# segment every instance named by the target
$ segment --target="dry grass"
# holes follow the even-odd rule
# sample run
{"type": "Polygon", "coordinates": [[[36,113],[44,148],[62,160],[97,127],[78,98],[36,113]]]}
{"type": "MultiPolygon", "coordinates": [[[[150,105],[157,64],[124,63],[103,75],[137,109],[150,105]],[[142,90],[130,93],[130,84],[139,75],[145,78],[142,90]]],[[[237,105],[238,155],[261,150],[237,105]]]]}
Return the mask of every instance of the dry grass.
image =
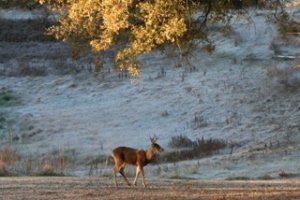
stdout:
{"type": "Polygon", "coordinates": [[[2,176],[6,174],[5,166],[3,161],[4,160],[0,159],[0,176],[2,176]]]}
{"type": "Polygon", "coordinates": [[[53,177],[49,178],[41,177],[25,177],[21,178],[4,178],[0,179],[1,198],[6,199],[78,199],[78,200],[85,199],[147,199],[215,199],[224,200],[228,199],[233,200],[247,199],[256,200],[267,200],[298,199],[300,194],[300,180],[282,181],[210,181],[188,180],[159,180],[157,179],[149,181],[148,187],[144,189],[140,186],[136,187],[129,187],[121,185],[118,189],[114,187],[111,180],[106,178],[100,177],[93,178],[89,177],[82,178],[64,177],[53,177]]]}
{"type": "Polygon", "coordinates": [[[4,176],[7,175],[6,165],[12,165],[17,159],[17,157],[16,150],[13,149],[9,147],[6,147],[0,150],[0,176],[4,176]]]}
{"type": "Polygon", "coordinates": [[[9,147],[6,147],[0,150],[0,160],[4,163],[10,164],[14,163],[17,159],[17,157],[16,150],[13,149],[9,147]]]}

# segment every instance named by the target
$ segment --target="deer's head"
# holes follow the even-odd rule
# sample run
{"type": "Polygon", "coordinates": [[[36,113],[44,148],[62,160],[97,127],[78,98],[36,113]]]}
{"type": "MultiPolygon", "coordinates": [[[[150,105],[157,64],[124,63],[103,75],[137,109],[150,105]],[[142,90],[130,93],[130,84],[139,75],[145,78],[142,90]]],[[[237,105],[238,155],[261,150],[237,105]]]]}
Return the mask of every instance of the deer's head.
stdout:
{"type": "Polygon", "coordinates": [[[164,149],[159,146],[156,142],[158,139],[158,137],[156,136],[152,137],[154,138],[150,137],[151,144],[151,148],[153,152],[158,153],[164,151],[164,149]]]}

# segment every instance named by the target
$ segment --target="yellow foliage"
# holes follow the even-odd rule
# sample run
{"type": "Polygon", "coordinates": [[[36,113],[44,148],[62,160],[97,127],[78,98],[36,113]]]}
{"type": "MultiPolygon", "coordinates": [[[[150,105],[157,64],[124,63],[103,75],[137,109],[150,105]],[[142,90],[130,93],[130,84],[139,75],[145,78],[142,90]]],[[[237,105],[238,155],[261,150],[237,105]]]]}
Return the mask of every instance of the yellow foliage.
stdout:
{"type": "MultiPolygon", "coordinates": [[[[185,20],[182,14],[185,8],[179,3],[182,1],[174,0],[166,1],[162,0],[158,0],[153,3],[149,1],[141,2],[136,6],[139,10],[139,19],[143,21],[143,25],[132,25],[131,34],[132,34],[129,48],[127,47],[118,53],[116,60],[124,60],[130,53],[132,57],[137,57],[138,55],[151,52],[153,49],[162,44],[170,42],[175,43],[177,39],[182,36],[187,31],[185,20]]],[[[138,64],[134,63],[134,65],[129,65],[127,69],[135,74],[140,74],[138,64]]]]}
{"type": "Polygon", "coordinates": [[[108,49],[117,45],[121,45],[116,58],[115,57],[117,68],[128,70],[132,75],[137,76],[141,75],[140,65],[136,60],[139,55],[150,52],[158,46],[167,43],[175,43],[177,39],[184,35],[187,29],[184,14],[187,8],[183,6],[183,0],[161,0],[145,1],[123,0],[40,0],[40,3],[46,3],[59,13],[59,25],[51,27],[47,30],[48,34],[53,35],[58,39],[71,42],[74,51],[73,56],[75,58],[79,57],[80,51],[84,50],[82,47],[83,44],[89,44],[95,54],[108,49]]]}
{"type": "MultiPolygon", "coordinates": [[[[180,59],[185,53],[190,51],[191,44],[196,44],[195,40],[202,40],[202,44],[207,47],[207,50],[213,50],[213,45],[208,39],[206,30],[203,29],[207,21],[216,22],[222,22],[226,25],[224,31],[230,30],[230,22],[232,15],[228,10],[239,10],[243,4],[252,5],[250,0],[240,1],[202,1],[170,0],[63,0],[38,0],[42,3],[49,5],[58,15],[58,19],[59,25],[51,27],[47,31],[48,34],[53,35],[58,39],[70,42],[74,51],[73,57],[77,58],[81,52],[87,49],[87,44],[95,55],[115,46],[118,51],[115,61],[116,66],[120,69],[127,70],[134,76],[138,76],[141,74],[140,65],[137,61],[139,55],[151,52],[156,48],[160,48],[166,45],[173,44],[179,49],[180,59]],[[201,17],[197,17],[200,13],[204,14],[201,17]],[[182,48],[185,44],[187,49],[182,48]]],[[[238,14],[243,14],[240,10],[238,14]]]]}

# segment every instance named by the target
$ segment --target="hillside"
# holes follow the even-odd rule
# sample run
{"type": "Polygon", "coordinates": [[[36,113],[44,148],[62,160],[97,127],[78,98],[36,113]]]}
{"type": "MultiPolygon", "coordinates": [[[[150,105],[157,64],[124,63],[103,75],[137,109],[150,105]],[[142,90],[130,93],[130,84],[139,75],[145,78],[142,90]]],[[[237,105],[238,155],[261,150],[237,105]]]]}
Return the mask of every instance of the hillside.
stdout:
{"type": "MultiPolygon", "coordinates": [[[[287,173],[300,174],[300,124],[300,94],[298,88],[300,84],[300,72],[293,68],[297,60],[275,58],[277,55],[300,57],[298,39],[293,36],[283,39],[278,36],[276,25],[268,21],[269,14],[261,9],[251,14],[253,23],[249,25],[241,20],[233,24],[234,29],[230,36],[224,37],[216,33],[211,34],[216,43],[216,51],[211,55],[198,51],[190,59],[191,65],[176,69],[176,60],[154,52],[139,58],[144,68],[138,85],[129,78],[120,78],[120,74],[112,69],[111,55],[107,54],[105,69],[100,76],[94,77],[90,69],[89,57],[77,62],[70,60],[70,48],[65,44],[52,41],[23,41],[19,42],[5,41],[0,42],[1,70],[0,87],[1,94],[8,94],[17,99],[12,105],[4,103],[0,107],[1,126],[0,133],[0,148],[9,147],[17,150],[23,164],[30,161],[40,163],[57,155],[66,154],[70,161],[67,173],[78,175],[88,175],[93,164],[87,164],[100,156],[107,157],[112,149],[121,145],[145,149],[150,145],[149,136],[155,135],[159,136],[158,143],[167,151],[173,150],[167,145],[173,136],[184,135],[192,139],[201,138],[212,138],[223,139],[233,146],[211,157],[181,162],[160,164],[147,167],[147,176],[162,177],[182,176],[203,179],[221,179],[233,177],[243,177],[256,178],[268,174],[278,177],[278,173],[283,170],[287,173]],[[17,74],[22,70],[34,69],[36,74],[17,74]]],[[[22,14],[17,10],[11,14],[1,9],[2,18],[16,17],[22,14]]],[[[111,173],[102,163],[95,171],[100,169],[101,173],[111,173]]]]}

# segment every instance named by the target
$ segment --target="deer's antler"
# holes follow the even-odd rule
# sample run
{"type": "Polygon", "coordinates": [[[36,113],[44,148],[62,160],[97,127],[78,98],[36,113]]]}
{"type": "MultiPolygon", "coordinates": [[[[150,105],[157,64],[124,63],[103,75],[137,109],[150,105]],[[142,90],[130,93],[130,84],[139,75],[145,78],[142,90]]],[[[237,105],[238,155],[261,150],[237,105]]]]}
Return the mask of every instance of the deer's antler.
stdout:
{"type": "Polygon", "coordinates": [[[155,142],[159,139],[158,138],[155,134],[152,138],[150,135],[150,141],[153,143],[157,143],[155,142]]]}

